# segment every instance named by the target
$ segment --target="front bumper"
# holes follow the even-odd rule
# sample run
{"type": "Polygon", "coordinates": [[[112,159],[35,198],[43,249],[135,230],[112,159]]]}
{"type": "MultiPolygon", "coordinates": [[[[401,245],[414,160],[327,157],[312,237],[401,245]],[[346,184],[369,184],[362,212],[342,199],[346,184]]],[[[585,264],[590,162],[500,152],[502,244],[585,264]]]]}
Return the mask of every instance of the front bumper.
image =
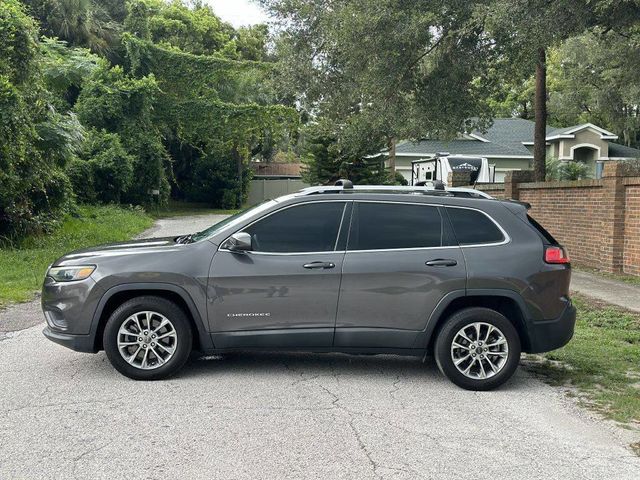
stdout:
{"type": "Polygon", "coordinates": [[[550,320],[531,322],[529,327],[530,335],[530,347],[527,353],[539,353],[554,350],[562,347],[570,341],[573,335],[576,321],[576,308],[569,302],[564,311],[558,318],[550,320]]]}
{"type": "Polygon", "coordinates": [[[52,341],[75,351],[89,353],[96,353],[97,351],[94,345],[93,336],[89,335],[77,335],[54,331],[48,326],[43,329],[43,333],[45,337],[52,341]]]}

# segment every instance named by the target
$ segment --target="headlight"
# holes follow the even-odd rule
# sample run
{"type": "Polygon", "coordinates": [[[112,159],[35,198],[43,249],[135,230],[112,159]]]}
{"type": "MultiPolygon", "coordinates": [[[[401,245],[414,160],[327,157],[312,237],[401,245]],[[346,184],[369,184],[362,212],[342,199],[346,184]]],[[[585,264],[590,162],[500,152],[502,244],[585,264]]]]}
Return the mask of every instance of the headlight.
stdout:
{"type": "Polygon", "coordinates": [[[87,265],[85,266],[54,267],[49,269],[47,275],[57,281],[62,282],[82,280],[86,279],[92,274],[96,267],[91,265],[87,265]]]}

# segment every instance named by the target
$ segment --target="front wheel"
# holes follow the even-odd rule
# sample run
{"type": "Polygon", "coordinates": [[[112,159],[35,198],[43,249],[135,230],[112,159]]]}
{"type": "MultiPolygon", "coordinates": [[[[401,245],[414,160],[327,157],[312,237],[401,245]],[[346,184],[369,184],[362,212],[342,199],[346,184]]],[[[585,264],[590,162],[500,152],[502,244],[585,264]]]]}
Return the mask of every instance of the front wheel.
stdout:
{"type": "Polygon", "coordinates": [[[104,349],[112,365],[122,374],[135,380],[156,380],[165,378],[177,372],[188,359],[192,349],[192,333],[190,323],[182,309],[174,303],[161,297],[143,296],[128,300],[118,307],[109,318],[105,327],[103,339],[104,349]]]}
{"type": "Polygon", "coordinates": [[[435,345],[435,358],[440,371],[456,385],[469,390],[489,390],[500,386],[512,376],[518,366],[521,350],[519,335],[511,322],[500,313],[487,308],[475,307],[462,310],[454,314],[448,319],[438,335],[435,345]]]}

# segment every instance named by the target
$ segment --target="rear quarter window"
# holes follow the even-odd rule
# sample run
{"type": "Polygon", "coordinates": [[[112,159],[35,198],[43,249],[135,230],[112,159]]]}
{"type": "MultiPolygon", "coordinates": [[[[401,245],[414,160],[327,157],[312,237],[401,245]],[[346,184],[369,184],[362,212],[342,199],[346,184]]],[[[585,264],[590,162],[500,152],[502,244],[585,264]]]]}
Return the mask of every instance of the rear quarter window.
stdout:
{"type": "Polygon", "coordinates": [[[503,233],[489,217],[480,211],[470,209],[446,207],[452,225],[456,239],[460,245],[489,244],[502,242],[505,238],[503,233]]]}
{"type": "Polygon", "coordinates": [[[527,214],[527,219],[530,225],[533,226],[538,233],[542,238],[544,242],[552,245],[557,245],[558,243],[556,239],[540,224],[532,217],[527,214]]]}

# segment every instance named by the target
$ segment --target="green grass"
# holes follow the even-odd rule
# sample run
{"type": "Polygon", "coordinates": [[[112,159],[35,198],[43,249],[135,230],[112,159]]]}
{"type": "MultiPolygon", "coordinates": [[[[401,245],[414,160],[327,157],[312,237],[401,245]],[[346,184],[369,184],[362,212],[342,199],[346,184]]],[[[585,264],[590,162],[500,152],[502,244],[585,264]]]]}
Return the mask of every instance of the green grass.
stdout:
{"type": "Polygon", "coordinates": [[[585,272],[600,276],[606,278],[623,282],[628,284],[635,285],[640,285],[640,276],[625,274],[610,273],[601,271],[596,269],[585,267],[577,267],[571,266],[576,270],[585,272]]]}
{"type": "Polygon", "coordinates": [[[529,368],[540,374],[550,383],[557,385],[569,385],[575,387],[581,400],[607,417],[620,422],[633,423],[640,422],[640,314],[629,312],[583,296],[575,295],[573,298],[578,311],[576,328],[574,337],[569,344],[561,349],[541,355],[529,356],[529,368]]]}
{"type": "Polygon", "coordinates": [[[33,298],[35,292],[40,289],[46,269],[50,263],[67,252],[84,247],[110,242],[127,240],[154,224],[153,220],[140,209],[125,209],[114,206],[80,206],[74,216],[69,215],[64,219],[60,228],[50,235],[27,238],[21,242],[20,248],[0,248],[0,307],[9,303],[27,301],[33,298]]]}
{"type": "Polygon", "coordinates": [[[208,206],[207,204],[170,200],[167,206],[158,209],[150,208],[148,210],[148,214],[154,218],[164,218],[210,214],[231,215],[236,213],[240,210],[228,209],[215,209],[208,206]]]}

